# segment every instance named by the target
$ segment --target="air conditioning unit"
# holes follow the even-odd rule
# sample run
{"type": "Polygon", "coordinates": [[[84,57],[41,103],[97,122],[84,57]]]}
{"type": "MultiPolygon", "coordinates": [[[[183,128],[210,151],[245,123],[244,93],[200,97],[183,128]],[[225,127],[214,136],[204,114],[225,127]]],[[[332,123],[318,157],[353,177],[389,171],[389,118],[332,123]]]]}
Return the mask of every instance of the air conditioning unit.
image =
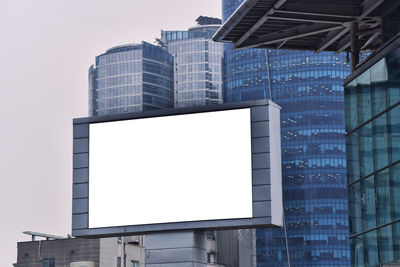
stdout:
{"type": "Polygon", "coordinates": [[[70,267],[95,267],[95,262],[89,261],[83,261],[81,262],[74,262],[70,263],[70,267]]]}

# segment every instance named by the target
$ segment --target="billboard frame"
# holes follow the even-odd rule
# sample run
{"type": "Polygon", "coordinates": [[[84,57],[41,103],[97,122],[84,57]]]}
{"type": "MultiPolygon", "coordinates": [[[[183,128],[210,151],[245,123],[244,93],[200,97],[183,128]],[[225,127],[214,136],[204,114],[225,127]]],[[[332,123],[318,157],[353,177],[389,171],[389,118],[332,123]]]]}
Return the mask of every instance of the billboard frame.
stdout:
{"type": "Polygon", "coordinates": [[[77,118],[73,120],[73,185],[72,208],[72,235],[78,237],[104,237],[143,234],[155,232],[186,230],[210,230],[254,228],[279,227],[283,225],[282,187],[280,135],[280,107],[270,100],[250,101],[199,107],[157,110],[95,117],[77,118]],[[225,219],[213,220],[178,222],[137,225],[130,225],[95,228],[89,228],[89,124],[138,119],[218,111],[241,109],[250,108],[251,146],[252,178],[252,218],[225,219]]]}

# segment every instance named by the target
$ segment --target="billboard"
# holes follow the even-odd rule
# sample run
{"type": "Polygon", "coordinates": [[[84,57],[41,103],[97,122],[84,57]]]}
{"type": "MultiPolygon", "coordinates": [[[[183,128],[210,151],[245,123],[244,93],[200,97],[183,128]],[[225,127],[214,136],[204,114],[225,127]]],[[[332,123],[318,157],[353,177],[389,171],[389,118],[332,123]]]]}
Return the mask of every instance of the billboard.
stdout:
{"type": "Polygon", "coordinates": [[[257,101],[198,108],[165,110],[109,116],[74,119],[74,151],[73,236],[104,236],[145,233],[157,231],[193,229],[214,229],[279,226],[282,224],[282,217],[279,107],[270,101],[257,101]]]}

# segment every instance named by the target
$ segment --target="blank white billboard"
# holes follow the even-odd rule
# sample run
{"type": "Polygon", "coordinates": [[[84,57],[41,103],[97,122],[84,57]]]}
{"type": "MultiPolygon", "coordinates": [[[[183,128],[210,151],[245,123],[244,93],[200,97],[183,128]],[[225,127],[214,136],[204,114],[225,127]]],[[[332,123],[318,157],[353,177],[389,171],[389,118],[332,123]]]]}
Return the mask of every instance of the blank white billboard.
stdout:
{"type": "Polygon", "coordinates": [[[208,220],[252,218],[251,131],[250,108],[242,109],[139,119],[90,124],[89,165],[89,228],[208,220]]]}

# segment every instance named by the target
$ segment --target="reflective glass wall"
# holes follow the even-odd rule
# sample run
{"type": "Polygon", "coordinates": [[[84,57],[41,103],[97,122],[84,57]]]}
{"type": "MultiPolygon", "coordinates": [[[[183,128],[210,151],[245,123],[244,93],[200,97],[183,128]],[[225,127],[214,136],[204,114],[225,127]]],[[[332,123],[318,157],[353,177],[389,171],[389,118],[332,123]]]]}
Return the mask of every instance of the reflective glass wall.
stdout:
{"type": "Polygon", "coordinates": [[[323,53],[303,52],[279,50],[269,50],[270,75],[272,87],[272,100],[282,107],[281,116],[283,187],[284,203],[289,252],[287,249],[284,229],[273,229],[257,230],[257,267],[288,266],[287,252],[292,266],[350,266],[348,211],[348,205],[346,185],[346,161],[345,146],[343,80],[349,73],[349,67],[343,54],[323,53]]]}
{"type": "MultiPolygon", "coordinates": [[[[268,82],[267,59],[266,51],[263,49],[254,49],[234,50],[233,44],[225,44],[224,51],[224,103],[252,100],[269,98],[270,87],[268,82]]],[[[223,21],[225,22],[229,17],[239,6],[243,0],[223,0],[222,3],[223,21]]]]}
{"type": "Polygon", "coordinates": [[[167,52],[161,48],[142,41],[142,44],[134,44],[115,47],[110,49],[105,53],[96,57],[96,65],[89,68],[89,115],[94,116],[133,112],[156,109],[173,107],[173,57],[167,52]]]}
{"type": "Polygon", "coordinates": [[[222,103],[222,68],[223,44],[214,42],[210,38],[221,25],[200,25],[185,31],[162,31],[162,38],[165,43],[169,53],[173,55],[175,59],[175,82],[174,86],[175,94],[175,107],[188,107],[209,105],[222,103]]]}
{"type": "MultiPolygon", "coordinates": [[[[346,166],[343,80],[349,75],[350,69],[344,54],[320,53],[278,50],[270,50],[267,55],[266,50],[246,50],[232,51],[226,50],[224,62],[225,77],[224,84],[225,101],[240,101],[250,99],[268,98],[271,87],[272,100],[282,107],[281,113],[282,155],[284,203],[289,251],[287,251],[285,232],[281,229],[261,229],[256,232],[257,267],[275,267],[288,266],[288,253],[292,267],[324,266],[328,267],[350,266],[348,211],[348,203],[346,185],[346,166]]],[[[238,7],[242,1],[232,0],[223,0],[223,8],[224,20],[229,16],[229,11],[233,12],[232,6],[238,7]]]]}
{"type": "Polygon", "coordinates": [[[346,109],[346,129],[347,133],[346,142],[347,147],[349,194],[349,204],[351,239],[352,265],[356,267],[367,266],[378,266],[382,264],[400,260],[400,47],[391,51],[360,75],[348,83],[345,89],[346,109]]]}

